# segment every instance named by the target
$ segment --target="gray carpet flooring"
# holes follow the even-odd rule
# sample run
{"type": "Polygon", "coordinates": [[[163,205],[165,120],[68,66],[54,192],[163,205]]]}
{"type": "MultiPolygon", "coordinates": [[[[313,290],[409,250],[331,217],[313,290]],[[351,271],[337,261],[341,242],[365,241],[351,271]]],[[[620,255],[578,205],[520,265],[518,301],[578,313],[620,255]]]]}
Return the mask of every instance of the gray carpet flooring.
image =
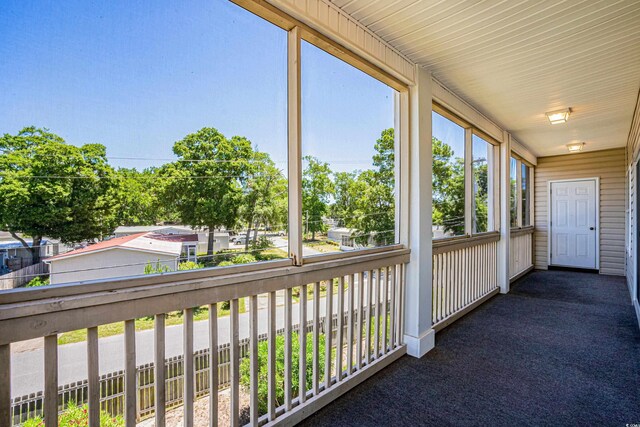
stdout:
{"type": "Polygon", "coordinates": [[[535,271],[513,285],[510,294],[497,296],[436,335],[436,348],[420,359],[405,356],[304,421],[303,426],[399,426],[420,425],[443,426],[624,426],[628,423],[640,423],[640,333],[624,278],[566,271],[535,271]]]}

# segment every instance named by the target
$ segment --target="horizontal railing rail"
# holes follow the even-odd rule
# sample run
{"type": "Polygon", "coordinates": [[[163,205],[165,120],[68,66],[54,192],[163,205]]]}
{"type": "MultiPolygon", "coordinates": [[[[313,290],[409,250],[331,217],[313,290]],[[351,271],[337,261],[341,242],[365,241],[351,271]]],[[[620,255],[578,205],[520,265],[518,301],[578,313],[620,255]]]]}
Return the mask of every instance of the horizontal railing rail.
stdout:
{"type": "MultiPolygon", "coordinates": [[[[124,391],[114,388],[123,398],[123,402],[113,403],[117,410],[123,409],[128,426],[132,426],[152,404],[157,426],[164,426],[166,410],[179,402],[184,408],[184,425],[194,425],[194,400],[204,394],[196,385],[202,382],[198,359],[194,359],[194,307],[208,306],[209,348],[218,348],[218,304],[229,302],[229,355],[228,368],[229,418],[231,425],[238,425],[241,411],[249,411],[248,421],[253,425],[282,421],[296,422],[399,357],[406,351],[402,341],[403,332],[404,266],[409,260],[409,251],[399,246],[337,258],[331,257],[296,267],[284,262],[274,262],[267,267],[254,265],[224,269],[55,286],[26,292],[11,291],[0,297],[0,389],[9,390],[11,374],[9,344],[23,340],[44,337],[44,365],[49,367],[58,365],[58,334],[79,329],[87,329],[87,364],[86,399],[88,403],[90,425],[97,425],[102,397],[99,362],[98,326],[124,321],[125,370],[121,378],[124,391]],[[153,398],[143,399],[138,392],[141,379],[136,373],[135,319],[149,316],[155,317],[154,331],[153,398]],[[166,383],[174,371],[156,368],[166,364],[165,350],[166,342],[165,313],[181,311],[183,318],[183,354],[181,365],[172,368],[181,372],[181,394],[167,393],[176,386],[166,383]],[[249,353],[243,352],[239,335],[239,302],[242,298],[247,304],[249,353]],[[250,364],[250,385],[246,385],[250,403],[244,410],[240,401],[240,362],[246,357],[250,364]],[[258,324],[266,323],[267,358],[258,357],[258,324]],[[300,335],[293,321],[294,289],[296,294],[297,314],[301,324],[312,323],[312,333],[300,335]],[[336,333],[324,333],[323,319],[327,312],[337,319],[336,333]],[[268,397],[259,394],[258,377],[265,364],[267,373],[268,397]],[[284,343],[277,341],[276,316],[277,300],[282,315],[284,343]],[[276,358],[284,344],[284,380],[276,372],[276,358]],[[258,309],[258,296],[265,294],[268,306],[258,309]],[[298,343],[299,357],[293,358],[293,340],[298,343]],[[284,400],[276,399],[276,390],[285,389],[284,400]],[[298,381],[293,381],[293,372],[300,374],[298,381]],[[299,364],[297,371],[292,368],[294,359],[299,364]]],[[[45,420],[53,420],[64,407],[64,400],[59,397],[58,369],[45,369],[41,408],[45,420]]],[[[217,420],[220,371],[208,369],[210,418],[217,420]]],[[[10,422],[10,400],[0,396],[0,424],[10,422]]],[[[215,351],[208,354],[208,366],[219,366],[222,357],[215,351]]]]}
{"type": "Polygon", "coordinates": [[[433,255],[436,255],[472,247],[487,243],[496,242],[500,240],[500,233],[496,231],[492,231],[470,236],[471,235],[459,236],[434,240],[432,246],[433,255]]]}

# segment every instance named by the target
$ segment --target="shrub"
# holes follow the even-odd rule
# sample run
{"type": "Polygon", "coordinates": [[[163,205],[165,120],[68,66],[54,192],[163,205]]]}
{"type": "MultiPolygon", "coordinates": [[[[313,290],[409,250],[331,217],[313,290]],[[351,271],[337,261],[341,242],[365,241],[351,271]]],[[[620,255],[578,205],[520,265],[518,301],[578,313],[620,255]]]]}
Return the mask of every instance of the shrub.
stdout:
{"type": "Polygon", "coordinates": [[[49,277],[45,279],[39,276],[37,276],[28,283],[27,282],[26,287],[36,287],[45,286],[50,284],[50,282],[49,277]]]}
{"type": "Polygon", "coordinates": [[[231,261],[223,261],[218,264],[219,267],[221,267],[236,265],[231,261]]]}
{"type": "Polygon", "coordinates": [[[249,254],[242,254],[235,256],[231,261],[235,264],[245,264],[250,263],[257,262],[256,258],[253,255],[249,254]]]}
{"type": "Polygon", "coordinates": [[[184,261],[186,262],[181,262],[178,267],[178,270],[181,271],[192,270],[204,268],[204,265],[202,264],[191,261],[184,261]]]}
{"type": "Polygon", "coordinates": [[[167,265],[163,264],[158,260],[155,265],[149,263],[145,266],[144,270],[144,274],[152,274],[163,273],[172,271],[167,265]]]}
{"type": "MultiPolygon", "coordinates": [[[[258,345],[258,393],[259,411],[261,415],[268,412],[268,341],[261,341],[258,345]]],[[[276,408],[284,403],[284,336],[278,335],[276,339],[276,408]]],[[[299,392],[299,339],[297,333],[292,333],[292,395],[297,396],[299,392]]],[[[313,388],[313,334],[308,332],[306,342],[306,390],[313,388]]],[[[241,361],[240,370],[240,384],[248,390],[251,384],[250,373],[250,358],[245,358],[241,361]]],[[[325,339],[324,334],[320,334],[319,347],[319,381],[323,381],[324,377],[325,357],[325,339]]],[[[336,354],[334,349],[331,354],[336,354]]]]}
{"type": "MultiPolygon", "coordinates": [[[[58,427],[67,427],[88,426],[88,405],[79,406],[72,402],[69,402],[67,408],[58,415],[58,427]]],[[[100,416],[100,427],[124,427],[125,423],[123,418],[119,416],[113,417],[108,413],[104,411],[101,411],[100,416]]],[[[22,427],[44,427],[45,423],[41,417],[28,419],[24,424],[23,422],[22,427]]]]}
{"type": "Polygon", "coordinates": [[[264,236],[260,236],[257,240],[258,241],[252,241],[250,245],[251,249],[266,249],[270,247],[271,247],[272,243],[268,237],[264,236]]]}

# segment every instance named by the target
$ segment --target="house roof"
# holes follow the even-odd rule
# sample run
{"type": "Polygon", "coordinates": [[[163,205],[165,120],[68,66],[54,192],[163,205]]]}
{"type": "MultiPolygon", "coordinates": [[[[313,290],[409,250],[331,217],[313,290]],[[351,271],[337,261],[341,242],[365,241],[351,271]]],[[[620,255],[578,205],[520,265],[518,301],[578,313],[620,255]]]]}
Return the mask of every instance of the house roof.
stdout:
{"type": "Polygon", "coordinates": [[[198,234],[178,234],[168,235],[156,233],[148,234],[147,237],[151,239],[163,241],[175,242],[188,243],[198,243],[199,239],[198,234]]]}
{"type": "MultiPolygon", "coordinates": [[[[52,257],[45,260],[48,262],[108,250],[117,248],[131,250],[179,256],[182,250],[182,241],[179,237],[185,237],[185,235],[179,235],[167,236],[149,233],[138,233],[103,241],[89,246],[52,257]]],[[[195,240],[187,240],[197,242],[197,235],[186,235],[186,237],[191,237],[196,236],[195,240]]]]}
{"type": "Polygon", "coordinates": [[[183,231],[188,232],[193,232],[193,228],[189,226],[179,225],[163,225],[161,226],[120,226],[115,229],[114,234],[134,233],[157,232],[163,230],[170,229],[174,229],[183,231]]]}

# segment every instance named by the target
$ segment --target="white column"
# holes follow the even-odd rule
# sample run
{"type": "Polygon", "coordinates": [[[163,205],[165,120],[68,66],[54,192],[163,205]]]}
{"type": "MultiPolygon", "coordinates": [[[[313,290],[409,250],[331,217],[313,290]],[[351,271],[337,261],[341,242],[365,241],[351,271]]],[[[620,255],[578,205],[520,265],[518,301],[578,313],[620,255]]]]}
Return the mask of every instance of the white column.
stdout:
{"type": "Polygon", "coordinates": [[[509,292],[510,283],[509,270],[509,264],[510,250],[509,246],[510,240],[510,194],[511,188],[510,175],[511,142],[509,133],[505,131],[503,134],[503,141],[500,147],[500,188],[499,192],[500,202],[500,240],[498,244],[498,281],[501,293],[505,294],[509,292]]]}
{"type": "Polygon", "coordinates": [[[404,340],[407,345],[408,354],[415,357],[421,357],[435,346],[435,333],[432,327],[432,159],[432,125],[431,120],[432,104],[431,73],[417,66],[416,71],[416,84],[410,88],[408,108],[409,130],[409,138],[402,138],[408,154],[408,178],[409,184],[403,193],[408,199],[409,226],[406,235],[400,234],[411,249],[411,258],[406,270],[406,289],[404,327],[404,340]]]}

